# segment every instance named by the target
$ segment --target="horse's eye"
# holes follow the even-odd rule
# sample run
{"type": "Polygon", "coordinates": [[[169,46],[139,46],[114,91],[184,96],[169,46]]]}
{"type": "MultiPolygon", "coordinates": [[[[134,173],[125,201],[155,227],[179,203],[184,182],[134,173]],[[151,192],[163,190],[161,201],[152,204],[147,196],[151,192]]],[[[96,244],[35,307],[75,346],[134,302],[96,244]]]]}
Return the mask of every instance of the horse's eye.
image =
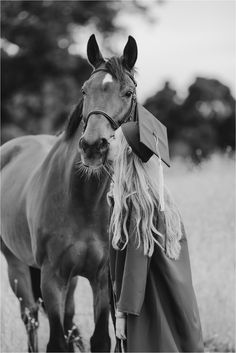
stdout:
{"type": "Polygon", "coordinates": [[[126,97],[131,97],[133,93],[133,92],[129,90],[129,92],[128,90],[125,94],[126,97]]]}
{"type": "Polygon", "coordinates": [[[83,88],[81,89],[82,95],[86,95],[86,93],[84,89],[83,88]]]}

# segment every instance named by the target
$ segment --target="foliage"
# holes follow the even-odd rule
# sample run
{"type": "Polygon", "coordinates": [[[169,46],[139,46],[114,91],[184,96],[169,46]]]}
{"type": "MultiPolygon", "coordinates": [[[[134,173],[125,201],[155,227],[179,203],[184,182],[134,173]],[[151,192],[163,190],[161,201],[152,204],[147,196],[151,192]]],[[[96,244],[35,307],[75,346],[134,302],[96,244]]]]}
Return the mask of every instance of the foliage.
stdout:
{"type": "Polygon", "coordinates": [[[229,88],[224,85],[217,80],[198,77],[195,81],[189,88],[188,96],[182,103],[178,97],[176,92],[170,86],[168,82],[163,89],[145,102],[145,106],[167,126],[170,145],[171,154],[174,155],[192,156],[194,160],[199,161],[202,157],[206,157],[216,149],[222,149],[229,148],[234,149],[235,145],[235,136],[234,132],[235,116],[235,101],[230,92],[229,88]]]}
{"type": "MultiPolygon", "coordinates": [[[[122,31],[116,24],[116,15],[122,11],[136,11],[142,14],[147,21],[151,21],[152,7],[158,3],[133,0],[128,2],[118,1],[53,1],[49,0],[27,1],[2,1],[2,22],[1,45],[2,79],[2,142],[19,135],[33,133],[55,133],[63,127],[70,111],[80,98],[80,86],[89,75],[91,69],[87,62],[81,55],[75,54],[76,36],[85,26],[90,25],[102,32],[104,40],[116,31],[122,31]]],[[[216,149],[235,148],[235,101],[228,88],[217,80],[202,78],[198,78],[189,88],[188,97],[182,102],[179,98],[177,92],[171,88],[170,84],[166,83],[163,89],[151,97],[145,102],[145,106],[167,126],[170,144],[170,151],[172,155],[191,156],[196,162],[207,156],[216,149]]]]}

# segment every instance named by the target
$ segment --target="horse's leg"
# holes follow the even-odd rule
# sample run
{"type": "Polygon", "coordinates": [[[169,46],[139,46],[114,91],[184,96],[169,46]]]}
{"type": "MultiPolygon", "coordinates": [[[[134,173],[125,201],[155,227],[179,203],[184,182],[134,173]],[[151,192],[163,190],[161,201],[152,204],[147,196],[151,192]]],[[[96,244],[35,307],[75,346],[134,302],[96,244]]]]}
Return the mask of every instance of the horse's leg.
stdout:
{"type": "Polygon", "coordinates": [[[38,337],[37,333],[38,325],[38,305],[35,301],[32,289],[30,271],[29,267],[16,258],[14,254],[10,251],[1,239],[1,250],[5,257],[8,265],[8,275],[10,284],[12,289],[19,300],[20,304],[21,313],[21,317],[25,325],[28,337],[28,352],[38,352],[38,337]]]}
{"type": "Polygon", "coordinates": [[[77,281],[77,277],[73,277],[75,278],[72,278],[67,292],[66,299],[65,309],[64,326],[65,333],[72,329],[73,325],[74,325],[73,320],[74,315],[75,311],[74,296],[74,292],[76,287],[77,281]]]}
{"type": "Polygon", "coordinates": [[[109,335],[109,307],[108,284],[108,269],[106,264],[99,272],[96,277],[90,280],[90,283],[93,291],[94,303],[94,311],[95,329],[90,341],[91,347],[91,352],[110,352],[111,345],[111,341],[109,335]]]}
{"type": "Polygon", "coordinates": [[[84,347],[83,344],[78,327],[77,326],[73,321],[74,316],[75,312],[74,296],[74,292],[76,288],[78,277],[73,277],[71,280],[67,293],[66,298],[65,310],[64,323],[64,331],[68,338],[68,342],[69,346],[68,351],[70,352],[74,352],[74,344],[78,346],[80,350],[80,351],[84,351],[84,347]]]}
{"type": "Polygon", "coordinates": [[[50,334],[49,341],[47,345],[47,352],[68,352],[68,346],[66,340],[63,326],[64,322],[64,318],[65,302],[67,289],[67,285],[66,280],[58,276],[56,271],[47,264],[44,264],[41,269],[41,288],[44,302],[45,306],[48,316],[50,328],[50,334]]]}

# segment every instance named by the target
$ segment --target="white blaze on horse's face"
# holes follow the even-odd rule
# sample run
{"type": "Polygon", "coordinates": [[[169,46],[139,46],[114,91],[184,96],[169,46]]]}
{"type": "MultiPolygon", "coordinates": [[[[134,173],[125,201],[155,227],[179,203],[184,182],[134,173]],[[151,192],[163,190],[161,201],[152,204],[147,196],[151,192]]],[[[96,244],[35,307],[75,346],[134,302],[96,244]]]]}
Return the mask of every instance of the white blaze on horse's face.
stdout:
{"type": "Polygon", "coordinates": [[[104,78],[102,82],[103,86],[104,85],[107,83],[112,83],[113,82],[113,78],[112,78],[111,74],[107,73],[104,78]]]}

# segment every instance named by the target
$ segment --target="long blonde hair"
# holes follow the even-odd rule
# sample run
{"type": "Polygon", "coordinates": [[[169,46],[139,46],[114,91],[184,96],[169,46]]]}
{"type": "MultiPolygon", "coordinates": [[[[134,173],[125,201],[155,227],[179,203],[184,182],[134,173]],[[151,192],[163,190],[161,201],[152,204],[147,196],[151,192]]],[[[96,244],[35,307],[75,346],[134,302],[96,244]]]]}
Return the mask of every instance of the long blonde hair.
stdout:
{"type": "Polygon", "coordinates": [[[145,255],[152,256],[155,243],[163,249],[170,258],[177,259],[180,251],[180,245],[179,241],[182,237],[181,220],[179,213],[169,193],[166,188],[164,193],[165,203],[165,211],[163,212],[165,227],[165,234],[160,233],[157,227],[160,214],[158,187],[158,174],[159,162],[157,157],[152,156],[147,163],[143,163],[139,157],[132,152],[122,132],[120,130],[117,135],[119,150],[113,164],[114,171],[113,178],[113,183],[111,187],[111,191],[114,201],[113,209],[110,221],[110,233],[112,237],[112,246],[116,249],[124,249],[128,243],[129,237],[135,235],[128,233],[129,216],[132,214],[132,223],[134,225],[137,248],[142,244],[145,255]],[[166,244],[164,250],[162,244],[166,244]]]}

